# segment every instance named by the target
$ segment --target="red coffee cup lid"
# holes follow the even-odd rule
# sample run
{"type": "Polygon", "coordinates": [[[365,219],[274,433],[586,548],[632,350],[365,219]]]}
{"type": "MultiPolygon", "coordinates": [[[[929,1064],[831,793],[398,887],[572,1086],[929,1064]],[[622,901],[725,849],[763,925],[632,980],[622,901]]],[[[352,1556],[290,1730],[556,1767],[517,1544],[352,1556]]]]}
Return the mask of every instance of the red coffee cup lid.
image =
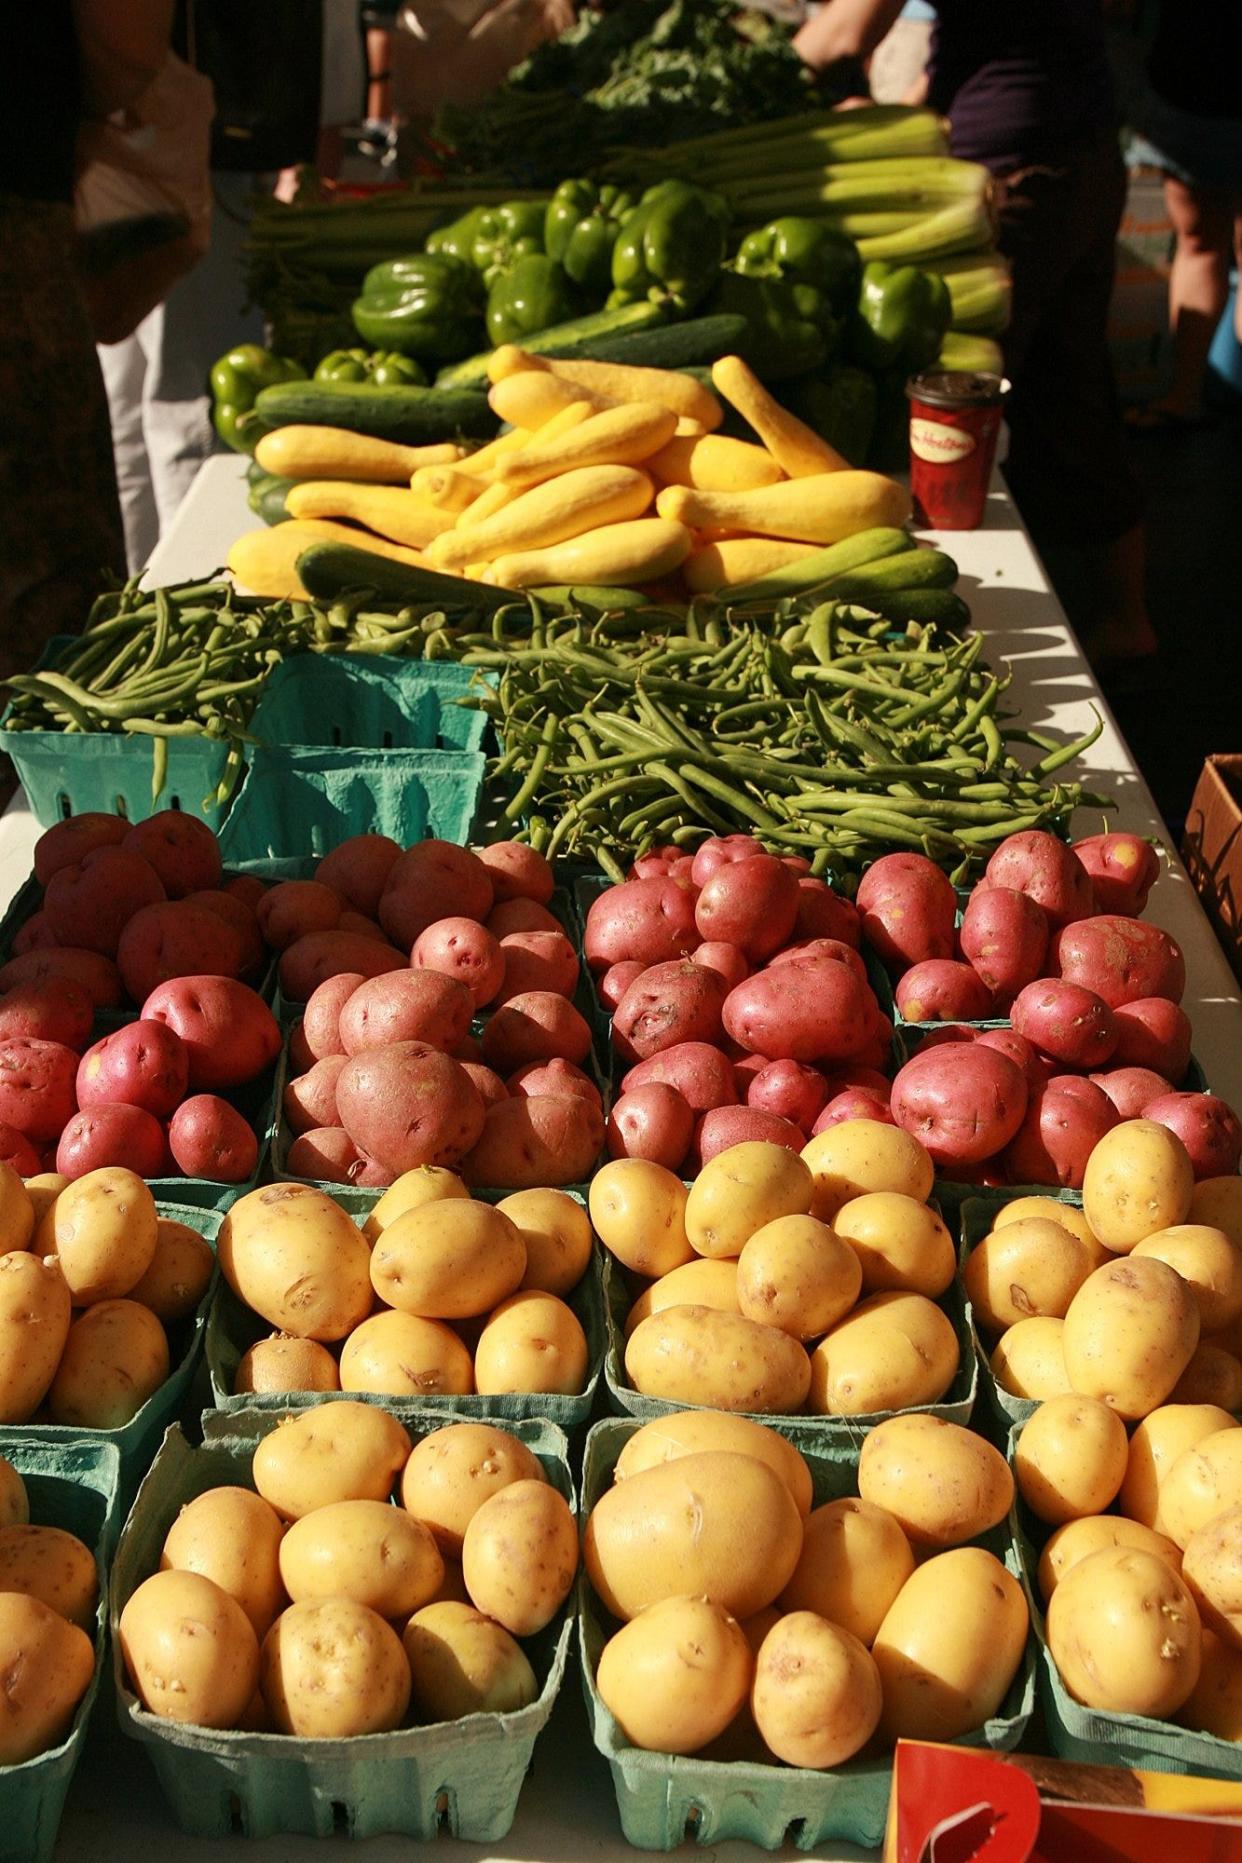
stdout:
{"type": "Polygon", "coordinates": [[[922,373],[910,378],[906,385],[907,395],[928,405],[949,408],[994,405],[1000,403],[1009,390],[1009,382],[995,373],[939,370],[922,373]]]}

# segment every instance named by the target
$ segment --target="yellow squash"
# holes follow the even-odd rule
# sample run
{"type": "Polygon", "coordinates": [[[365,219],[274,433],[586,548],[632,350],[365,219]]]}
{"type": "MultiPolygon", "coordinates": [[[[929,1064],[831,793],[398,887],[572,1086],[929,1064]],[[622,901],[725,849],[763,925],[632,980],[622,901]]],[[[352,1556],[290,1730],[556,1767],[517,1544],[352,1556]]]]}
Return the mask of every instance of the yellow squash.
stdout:
{"type": "Polygon", "coordinates": [[[454,524],[454,512],[441,510],[409,489],[385,486],[363,486],[341,481],[309,481],[292,486],[286,496],[286,508],[292,518],[347,518],[396,543],[421,550],[454,524]]]}
{"type": "Polygon", "coordinates": [[[678,415],[698,422],[704,431],[713,431],[723,421],[723,409],[715,396],[692,376],[673,371],[611,363],[537,357],[515,348],[495,352],[490,372],[494,382],[525,369],[552,373],[565,381],[617,402],[656,400],[678,415]]]}
{"type": "Polygon", "coordinates": [[[675,484],[707,491],[739,491],[777,483],[785,476],[780,465],[763,447],[717,434],[707,434],[696,438],[675,438],[650,459],[649,469],[660,484],[675,484]]]}
{"type": "Polygon", "coordinates": [[[423,466],[413,473],[410,483],[413,492],[437,508],[451,514],[454,518],[477,500],[483,489],[483,482],[476,476],[465,473],[451,464],[423,466]]]}
{"type": "Polygon", "coordinates": [[[579,468],[526,491],[482,522],[464,524],[435,540],[428,557],[437,567],[452,570],[514,552],[555,544],[605,525],[636,518],[649,507],[654,489],[649,476],[633,467],[604,465],[579,468]]]}
{"type": "Polygon", "coordinates": [[[255,446],[255,459],[265,472],[296,480],[345,480],[399,485],[407,483],[413,473],[423,467],[450,465],[463,456],[463,449],[450,443],[410,447],[342,429],[310,424],[293,424],[264,435],[255,446]]]}
{"type": "Polygon", "coordinates": [[[595,412],[615,404],[605,396],[573,384],[547,371],[525,369],[498,380],[488,393],[489,405],[502,421],[529,432],[544,428],[548,422],[565,408],[577,402],[587,402],[595,412]]]}
{"type": "Polygon", "coordinates": [[[227,566],[242,587],[254,594],[274,599],[306,599],[306,592],[296,576],[297,557],[313,543],[330,541],[344,544],[417,567],[425,560],[415,551],[344,525],[318,519],[302,519],[244,533],[229,548],[227,566]]]}
{"type": "Polygon", "coordinates": [[[732,536],[695,548],[683,567],[683,579],[691,593],[709,593],[758,578],[797,561],[815,549],[814,545],[780,539],[745,536],[732,536]]]}
{"type": "Polygon", "coordinates": [[[712,382],[728,402],[751,424],[769,452],[790,478],[797,478],[847,469],[850,463],[809,427],[786,410],[764,387],[740,356],[725,356],[712,366],[712,382]]]}
{"type": "Polygon", "coordinates": [[[505,587],[518,588],[580,584],[627,586],[653,581],[676,570],[689,552],[692,534],[679,524],[656,518],[641,518],[633,521],[610,524],[550,547],[501,557],[492,563],[483,580],[505,587]]]}
{"type": "Polygon", "coordinates": [[[754,490],[731,493],[700,492],[678,486],[665,487],[656,501],[659,515],[693,528],[726,527],[756,535],[819,544],[834,543],[869,528],[901,526],[911,515],[909,493],[894,481],[874,472],[846,470],[798,478],[754,490]]]}
{"type": "Polygon", "coordinates": [[[502,482],[532,486],[576,468],[603,465],[637,465],[652,455],[673,438],[678,418],[669,408],[651,400],[605,409],[578,423],[571,431],[547,437],[547,428],[529,440],[521,450],[503,459],[496,467],[496,477],[502,482]]]}

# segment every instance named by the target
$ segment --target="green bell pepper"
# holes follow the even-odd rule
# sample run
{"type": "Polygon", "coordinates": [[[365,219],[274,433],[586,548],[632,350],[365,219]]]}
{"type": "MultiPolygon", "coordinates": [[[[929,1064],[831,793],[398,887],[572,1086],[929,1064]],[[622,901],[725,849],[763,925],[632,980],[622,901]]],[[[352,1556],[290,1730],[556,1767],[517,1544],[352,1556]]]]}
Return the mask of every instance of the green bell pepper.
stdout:
{"type": "Polygon", "coordinates": [[[623,224],[613,251],[611,307],[647,299],[666,302],[683,315],[694,310],[710,292],[718,279],[725,254],[729,208],[719,197],[685,182],[667,181],[647,190],[623,224]]]}
{"type": "Polygon", "coordinates": [[[435,255],[445,253],[473,266],[472,252],[474,241],[483,220],[490,210],[484,206],[476,206],[454,220],[432,232],[425,241],[424,250],[435,255]]]}
{"type": "Polygon", "coordinates": [[[484,286],[488,290],[521,258],[543,253],[546,202],[511,201],[482,211],[469,256],[470,261],[482,277],[484,286]]]}
{"type": "Polygon", "coordinates": [[[459,359],[478,346],[479,277],[467,263],[446,253],[423,253],[374,265],[364,277],[362,292],[350,309],[357,333],[374,348],[437,363],[459,359]]]}
{"type": "Polygon", "coordinates": [[[734,261],[734,270],[745,276],[776,277],[812,286],[822,294],[828,312],[838,318],[856,306],[861,276],[861,263],[854,242],[812,218],[789,216],[774,220],[743,239],[734,261]]]}
{"type": "Polygon", "coordinates": [[[861,467],[867,462],[877,421],[878,391],[876,380],[865,371],[849,365],[840,365],[821,375],[814,375],[784,385],[781,398],[790,411],[803,420],[855,467],[861,467]]]}
{"type": "Polygon", "coordinates": [[[316,364],[312,380],[318,381],[362,382],[369,378],[367,365],[371,352],[363,348],[333,349],[316,364]]]}
{"type": "Polygon", "coordinates": [[[359,348],[332,351],[319,362],[312,378],[318,381],[370,382],[378,386],[393,385],[427,386],[427,374],[414,359],[395,352],[371,351],[359,348]]]}
{"type": "Polygon", "coordinates": [[[486,314],[487,337],[494,347],[509,343],[519,344],[527,337],[574,318],[582,309],[581,300],[574,285],[560,265],[544,253],[523,256],[496,279],[489,293],[486,314]]]}
{"type": "Polygon", "coordinates": [[[250,452],[264,430],[253,411],[256,398],[262,388],[278,383],[305,378],[305,370],[297,363],[254,344],[244,344],[235,347],[219,358],[211,368],[209,380],[213,398],[213,422],[220,439],[235,451],[250,452]]]}
{"type": "Polygon", "coordinates": [[[764,382],[783,381],[823,367],[835,345],[838,329],[818,288],[781,277],[745,275],[728,269],[724,270],[702,313],[742,315],[747,321],[747,336],[738,344],[738,352],[764,382]]]}
{"type": "Polygon", "coordinates": [[[877,372],[903,371],[907,374],[928,366],[938,354],[951,317],[951,301],[945,279],[912,266],[873,260],[864,267],[857,306],[850,324],[850,349],[858,363],[877,372]]]}
{"type": "Polygon", "coordinates": [[[637,204],[637,196],[612,185],[600,186],[591,180],[573,179],[561,183],[546,208],[544,226],[544,250],[563,267],[572,280],[602,302],[611,287],[612,255],[624,220],[637,204]]]}

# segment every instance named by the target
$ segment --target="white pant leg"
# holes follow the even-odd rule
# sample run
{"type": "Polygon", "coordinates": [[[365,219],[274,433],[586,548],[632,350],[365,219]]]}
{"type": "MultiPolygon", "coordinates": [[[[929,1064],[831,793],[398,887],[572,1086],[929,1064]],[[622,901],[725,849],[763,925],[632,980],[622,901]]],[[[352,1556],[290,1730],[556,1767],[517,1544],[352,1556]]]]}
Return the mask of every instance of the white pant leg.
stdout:
{"type": "Polygon", "coordinates": [[[143,397],[148,362],[137,332],[119,343],[97,346],[109,407],[114,459],[124,527],[126,554],[130,574],[135,574],[144,565],[157,542],[160,528],[143,426],[143,397]]]}

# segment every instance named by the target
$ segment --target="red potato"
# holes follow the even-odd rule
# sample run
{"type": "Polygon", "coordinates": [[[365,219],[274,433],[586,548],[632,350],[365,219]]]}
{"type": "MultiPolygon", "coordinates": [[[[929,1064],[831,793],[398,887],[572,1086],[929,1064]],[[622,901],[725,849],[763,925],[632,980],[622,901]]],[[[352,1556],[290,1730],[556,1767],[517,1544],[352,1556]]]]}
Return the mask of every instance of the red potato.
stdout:
{"type": "Polygon", "coordinates": [[[948,877],[926,857],[912,853],[896,853],[880,857],[863,875],[856,897],[863,936],[888,968],[901,972],[914,964],[934,958],[953,958],[955,950],[956,895],[948,877]]]}
{"type": "Polygon", "coordinates": [[[917,964],[904,973],[895,986],[895,999],[899,1010],[906,1022],[921,1023],[961,1018],[982,1019],[995,1013],[995,1004],[989,989],[968,963],[950,959],[930,959],[917,964]]]}
{"type": "Polygon", "coordinates": [[[286,1122],[295,1134],[337,1125],[336,1083],[347,1057],[341,1054],[329,1056],[315,1062],[308,1072],[288,1081],[283,1094],[282,1109],[286,1122]]]}
{"type": "Polygon", "coordinates": [[[459,1059],[459,1064],[475,1089],[485,1109],[509,1097],[509,1091],[501,1077],[492,1070],[480,1062],[459,1059]]]}
{"type": "Polygon", "coordinates": [[[614,1011],[630,986],[648,967],[639,960],[626,960],[612,965],[596,982],[598,1000],[609,1009],[614,1011]]]}
{"type": "Polygon", "coordinates": [[[455,844],[433,838],[415,844],[402,853],[391,869],[380,899],[378,917],[385,932],[395,945],[411,950],[420,932],[447,913],[484,922],[493,906],[493,884],[488,870],[476,854],[455,844]]]}
{"type": "Polygon", "coordinates": [[[469,1034],[474,1011],[473,995],[465,983],[436,970],[405,970],[375,977],[360,984],[339,1012],[338,1033],[345,1054],[354,1055],[400,1042],[421,1042],[447,1054],[469,1034]]]}
{"type": "Polygon", "coordinates": [[[1004,1166],[1012,1182],[1081,1188],[1088,1158],[1096,1143],[1120,1121],[1117,1110],[1105,1094],[1089,1080],[1077,1075],[1054,1075],[1043,1088],[1032,1093],[1023,1122],[1006,1151],[1004,1166]]]}
{"type": "Polygon", "coordinates": [[[1149,1067],[1176,1083],[1184,1079],[1191,1057],[1191,1025],[1184,1011],[1165,997],[1152,997],[1121,1005],[1113,1011],[1119,1038],[1113,1059],[1115,1065],[1149,1067]]]}
{"type": "Polygon", "coordinates": [[[367,938],[387,945],[384,933],[376,922],[349,908],[344,908],[341,913],[335,930],[367,938]]]}
{"type": "Polygon", "coordinates": [[[457,917],[439,919],[421,932],[413,947],[410,962],[412,967],[441,973],[465,985],[469,990],[475,1010],[481,1008],[497,995],[505,978],[505,956],[501,944],[476,920],[457,917]]]}
{"type": "Polygon", "coordinates": [[[919,1045],[920,1051],[947,1044],[976,1041],[984,1031],[976,1027],[961,1023],[945,1023],[931,1026],[920,1032],[919,1045]]]}
{"type": "Polygon", "coordinates": [[[1053,978],[1044,978],[1026,985],[1012,1004],[1011,1017],[1013,1029],[1033,1044],[1037,1050],[1068,1067],[1085,1071],[1105,1065],[1117,1046],[1117,1030],[1112,1012],[1096,993],[1080,985],[1053,978]]]}
{"type": "Polygon", "coordinates": [[[256,914],[243,900],[221,889],[201,891],[188,895],[182,903],[211,912],[232,928],[238,938],[241,954],[240,966],[237,973],[243,980],[250,981],[266,966],[267,954],[256,914]]]}
{"type": "Polygon", "coordinates": [[[94,1017],[94,1005],[88,992],[80,985],[65,979],[17,987],[0,998],[0,1043],[19,1037],[52,1041],[80,1052],[89,1041],[94,1017]]]}
{"type": "Polygon", "coordinates": [[[706,941],[698,946],[691,956],[690,961],[712,972],[720,978],[727,992],[745,979],[750,973],[751,967],[746,955],[735,945],[722,941],[706,941]]]}
{"type": "Polygon", "coordinates": [[[511,933],[539,931],[548,932],[560,932],[564,929],[555,915],[539,902],[523,898],[503,900],[493,907],[484,921],[487,930],[500,941],[511,933]]]}
{"type": "Polygon", "coordinates": [[[847,966],[831,960],[813,958],[771,968],[744,981],[726,997],[721,1016],[726,1033],[745,1049],[775,1058],[809,1062],[851,1058],[867,1045],[875,1025],[875,1005],[870,990],[847,966]]]}
{"type": "Polygon", "coordinates": [[[750,963],[761,963],[775,954],[792,934],[797,912],[798,891],[797,877],[774,856],[763,852],[748,859],[727,863],[716,870],[703,885],[695,906],[695,922],[703,940],[736,944],[750,963]]]}
{"type": "Polygon", "coordinates": [[[694,886],[700,890],[713,875],[725,866],[766,854],[767,851],[755,837],[740,833],[721,837],[710,837],[699,845],[691,860],[691,879],[694,886]]]}
{"type": "Polygon", "coordinates": [[[1028,895],[1000,885],[975,889],[966,905],[958,937],[963,955],[986,989],[1002,1004],[1010,1001],[1027,984],[1045,973],[1050,927],[1046,912],[1028,895]]]}
{"type": "Polygon", "coordinates": [[[634,861],[625,876],[627,880],[667,876],[683,857],[683,851],[673,844],[652,849],[634,861]]]}
{"type": "Polygon", "coordinates": [[[44,911],[59,946],[91,950],[114,959],[124,925],[141,907],[162,902],[166,897],[164,886],[147,860],[130,848],[106,846],[87,854],[80,863],[58,869],[51,877],[44,895],[44,911]]]}
{"type": "Polygon", "coordinates": [[[1121,1067],[1105,1072],[1092,1073],[1089,1078],[1112,1102],[1121,1121],[1143,1117],[1145,1107],[1155,1100],[1172,1093],[1172,1085],[1168,1080],[1153,1070],[1142,1067],[1121,1067]]]}
{"type": "Polygon", "coordinates": [[[1160,869],[1159,857],[1150,843],[1133,834],[1114,831],[1073,842],[1072,851],[1090,877],[1099,910],[1107,914],[1138,917],[1144,909],[1152,886],[1158,877],[1160,869]]]}
{"type": "Polygon", "coordinates": [[[494,998],[498,1005],[530,990],[543,990],[570,997],[577,987],[580,965],[573,944],[563,930],[519,932],[506,934],[499,944],[503,967],[503,976],[494,998]]]}
{"type": "Polygon", "coordinates": [[[258,1138],[242,1114],[227,1101],[213,1094],[198,1094],[186,1100],[175,1112],[168,1128],[168,1145],[175,1163],[185,1176],[229,1183],[243,1183],[256,1173],[259,1151],[258,1138]]]}
{"type": "Polygon", "coordinates": [[[180,1037],[189,1052],[189,1087],[195,1091],[226,1090],[257,1078],[276,1058],[282,1046],[281,1032],[270,1009],[252,989],[237,980],[208,976],[190,976],[163,983],[142,1005],[141,1017],[165,1023],[180,1037]]]}
{"type": "Polygon", "coordinates": [[[790,944],[776,954],[770,961],[771,966],[799,962],[809,958],[822,958],[843,964],[870,988],[864,959],[856,948],[842,940],[827,938],[815,938],[790,944]]]}
{"type": "Polygon", "coordinates": [[[338,926],[342,910],[342,898],[329,886],[318,881],[291,880],[277,883],[266,892],[257,909],[257,920],[264,939],[270,949],[281,953],[307,934],[331,931],[338,926]]]}
{"type": "Polygon", "coordinates": [[[0,1124],[0,1161],[6,1163],[23,1179],[39,1174],[44,1168],[40,1155],[25,1136],[7,1124],[0,1124]]]}
{"type": "Polygon", "coordinates": [[[1022,1070],[1027,1079],[1029,1088],[1040,1086],[1056,1071],[1055,1063],[1043,1056],[1028,1039],[1011,1028],[997,1028],[976,1033],[979,1044],[993,1049],[1015,1062],[1022,1070]]]}
{"type": "Polygon", "coordinates": [[[566,998],[547,992],[531,991],[513,998],[489,1018],[482,1036],[482,1061],[506,1077],[530,1062],[552,1060],[556,1055],[580,1065],[591,1051],[591,1030],[581,1015],[566,998]]]}
{"type": "Polygon", "coordinates": [[[687,955],[703,941],[695,921],[696,890],[672,879],[655,878],[627,882],[609,889],[594,899],[586,917],[583,952],[592,971],[601,972],[620,960],[637,959],[649,965],[687,955]]]}
{"type": "Polygon", "coordinates": [[[715,972],[685,960],[653,965],[632,983],[617,1007],[613,1021],[613,1043],[617,1054],[628,1062],[645,1059],[684,1042],[716,1043],[721,1034],[721,1011],[727,994],[724,982],[715,972]]]}
{"type": "Polygon", "coordinates": [[[56,1141],[77,1107],[74,1087],[79,1057],[64,1044],[34,1038],[14,1038],[0,1043],[0,1122],[14,1129],[37,1145],[56,1141]]]}
{"type": "Polygon", "coordinates": [[[561,1186],[589,1179],[603,1143],[604,1123],[602,1111],[579,1097],[550,1095],[534,1098],[514,1097],[488,1110],[480,1140],[462,1163],[461,1174],[471,1188],[490,1187],[512,1189],[561,1186]]]}
{"type": "Polygon", "coordinates": [[[162,983],[181,976],[198,975],[238,977],[243,966],[243,947],[237,932],[217,914],[183,900],[144,906],[130,918],[122,931],[115,958],[127,993],[135,1003],[141,1003],[162,983]]]}
{"type": "Polygon", "coordinates": [[[321,983],[341,973],[356,973],[367,979],[408,968],[408,957],[394,947],[362,935],[335,930],[311,934],[299,939],[281,954],[278,965],[278,978],[282,994],[290,1001],[307,1002],[321,983]]]}
{"type": "Polygon", "coordinates": [[[807,857],[787,854],[779,857],[784,865],[788,867],[799,877],[810,875],[812,863],[807,857]]]}
{"type": "Polygon", "coordinates": [[[333,890],[351,909],[372,920],[376,918],[381,897],[391,871],[402,851],[396,840],[382,834],[368,833],[349,837],[321,858],[315,869],[315,880],[333,890]]]}
{"type": "Polygon", "coordinates": [[[737,1103],[738,1097],[733,1065],[718,1046],[697,1042],[687,1042],[668,1049],[630,1069],[623,1077],[621,1084],[623,1093],[630,1093],[652,1081],[674,1086],[696,1114],[737,1103]]]}
{"type": "Polygon", "coordinates": [[[55,1155],[55,1171],[72,1180],[107,1166],[122,1167],[144,1178],[164,1176],[170,1159],[163,1127],[150,1113],[131,1105],[105,1104],[78,1111],[67,1121],[59,1138],[55,1155]]]}
{"type": "Polygon", "coordinates": [[[56,946],[40,948],[12,958],[0,968],[0,991],[8,992],[20,987],[67,980],[85,989],[96,1009],[118,1007],[123,1000],[123,989],[119,972],[111,959],[92,950],[56,946]]]}
{"type": "MultiPolygon", "coordinates": [[[[847,1065],[827,1071],[824,1076],[829,1098],[848,1089],[859,1089],[874,1095],[887,1104],[891,1096],[892,1082],[881,1072],[861,1065],[847,1065]]],[[[921,1047],[925,1048],[933,1044],[930,1036],[922,1040],[921,1047]]]]}
{"type": "Polygon", "coordinates": [[[423,1165],[456,1166],[478,1140],[484,1123],[483,1103],[460,1064],[420,1042],[408,1041],[351,1056],[336,1079],[336,1099],[341,1124],[362,1153],[396,1175],[423,1165]]]}
{"type": "Polygon", "coordinates": [[[690,1162],[696,1172],[716,1156],[738,1144],[757,1141],[777,1144],[799,1153],[807,1142],[804,1132],[791,1122],[768,1112],[746,1106],[725,1106],[704,1113],[696,1121],[691,1141],[690,1162]]]}
{"type": "Polygon", "coordinates": [[[494,902],[501,903],[518,897],[545,904],[551,899],[555,886],[554,871],[545,856],[531,847],[515,841],[502,841],[489,844],[476,850],[479,859],[486,868],[492,883],[494,902]]]}
{"type": "Polygon", "coordinates": [[[64,867],[78,864],[89,853],[101,847],[121,845],[132,826],[125,817],[101,812],[84,812],[56,823],[37,838],[33,852],[33,869],[36,880],[45,888],[54,873],[64,867]]]}
{"type": "Polygon", "coordinates": [[[746,1104],[750,1107],[769,1112],[787,1120],[808,1133],[830,1097],[826,1078],[819,1071],[793,1060],[785,1059],[769,1062],[750,1078],[746,1091],[746,1104]]]}
{"type": "Polygon", "coordinates": [[[308,1045],[305,1033],[304,1020],[300,1018],[292,1027],[288,1040],[288,1065],[291,1075],[300,1075],[310,1071],[317,1058],[308,1045]]]}
{"type": "Polygon", "coordinates": [[[875,1122],[895,1126],[896,1122],[888,1101],[861,1089],[846,1089],[832,1097],[818,1115],[811,1129],[813,1137],[837,1124],[857,1120],[871,1120],[875,1122]]]}
{"type": "Polygon", "coordinates": [[[452,1058],[463,1064],[482,1064],[482,1042],[472,1031],[454,1045],[450,1051],[452,1058]]]}
{"type": "Polygon", "coordinates": [[[1177,1004],[1185,988],[1185,964],[1180,948],[1170,935],[1152,924],[1118,915],[1099,915],[1067,927],[1054,940],[1052,957],[1062,978],[1083,985],[1101,997],[1111,1008],[1153,997],[1164,997],[1177,1004]]]}
{"type": "Polygon", "coordinates": [[[31,915],[19,929],[13,940],[12,949],[14,955],[19,956],[26,952],[57,945],[57,940],[44,912],[40,911],[31,915]]]}
{"type": "Polygon", "coordinates": [[[322,1059],[332,1055],[345,1053],[339,1030],[340,1015],[345,1005],[366,979],[361,973],[346,971],[330,977],[316,987],[307,1002],[299,1027],[307,1050],[313,1059],[322,1059]]]}
{"type": "Polygon", "coordinates": [[[267,883],[252,874],[231,875],[223,879],[220,889],[245,904],[257,915],[258,906],[268,889],[267,883]]]}
{"type": "Polygon", "coordinates": [[[516,1070],[506,1082],[506,1093],[513,1096],[538,1097],[549,1095],[576,1095],[602,1107],[602,1096],[596,1083],[576,1065],[560,1057],[555,1057],[547,1061],[530,1063],[516,1070]]]}
{"type": "Polygon", "coordinates": [[[1027,1080],[1016,1064],[995,1050],[973,1043],[921,1049],[900,1069],[892,1085],[891,1104],[896,1123],[920,1141],[938,1164],[971,1165],[991,1157],[1007,1145],[1022,1124],[1028,1098],[1027,1080]]]}
{"type": "Polygon", "coordinates": [[[985,869],[986,886],[1006,888],[1025,895],[1042,908],[1054,930],[1090,916],[1099,910],[1089,874],[1068,846],[1049,833],[1036,829],[1010,835],[996,848],[985,869]]]}
{"type": "Polygon", "coordinates": [[[139,1020],[107,1034],[86,1051],[77,1070],[75,1088],[78,1106],[83,1109],[110,1104],[135,1105],[158,1119],[167,1119],[185,1096],[189,1079],[190,1056],[179,1036],[162,1021],[139,1020]]]}
{"type": "Polygon", "coordinates": [[[193,892],[217,887],[222,877],[222,865],[219,841],[209,826],[181,809],[165,809],[135,824],[130,828],[121,845],[141,855],[158,874],[169,899],[180,899],[193,892]]]}
{"type": "Polygon", "coordinates": [[[858,909],[851,901],[836,893],[822,880],[808,876],[798,876],[798,904],[792,937],[798,942],[822,937],[838,940],[856,949],[861,947],[861,923],[858,909]]]}
{"type": "Polygon", "coordinates": [[[344,1184],[359,1184],[369,1172],[368,1181],[378,1184],[391,1182],[390,1174],[377,1167],[361,1153],[342,1127],[322,1127],[300,1134],[290,1147],[286,1159],[286,1171],[292,1177],[344,1184]]]}
{"type": "Polygon", "coordinates": [[[663,1083],[651,1082],[627,1094],[620,1095],[611,1109],[606,1128],[606,1144],[610,1158],[638,1158],[658,1164],[674,1172],[679,1170],[689,1149],[696,1117],[683,1097],[673,1088],[663,1083]]]}
{"type": "Polygon", "coordinates": [[[1196,1180],[1237,1174],[1242,1157],[1242,1123],[1228,1103],[1218,1096],[1203,1092],[1168,1092],[1149,1101],[1141,1116],[1164,1126],[1181,1140],[1190,1158],[1196,1180]]]}
{"type": "Polygon", "coordinates": [[[757,1054],[749,1054],[742,1050],[736,1048],[736,1044],[728,1043],[730,1050],[737,1050],[730,1055],[736,1084],[739,1103],[746,1103],[750,1084],[755,1077],[765,1069],[774,1065],[770,1057],[757,1054]]]}

